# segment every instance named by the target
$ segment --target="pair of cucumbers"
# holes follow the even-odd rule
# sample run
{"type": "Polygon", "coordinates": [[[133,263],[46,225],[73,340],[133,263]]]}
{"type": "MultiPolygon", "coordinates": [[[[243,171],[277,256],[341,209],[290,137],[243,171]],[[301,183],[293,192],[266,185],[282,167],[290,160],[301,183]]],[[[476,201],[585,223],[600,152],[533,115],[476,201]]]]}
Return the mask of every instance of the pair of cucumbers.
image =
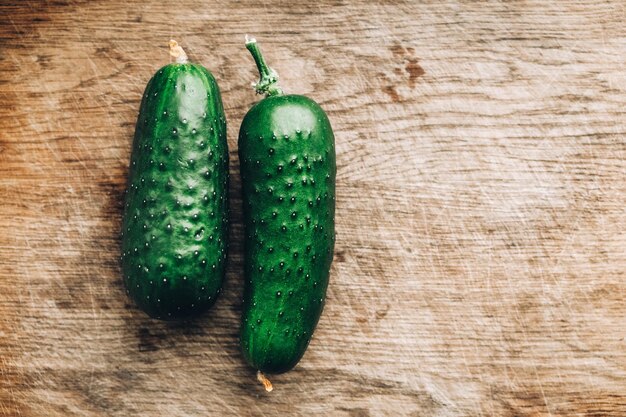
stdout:
{"type": "MultiPolygon", "coordinates": [[[[260,80],[255,86],[257,93],[267,96],[249,110],[242,122],[238,141],[242,183],[245,236],[245,277],[240,342],[246,360],[258,371],[261,381],[268,384],[261,372],[281,373],[292,369],[304,354],[323,309],[335,239],[334,223],[336,166],[333,131],[326,115],[317,103],[304,96],[284,94],[278,85],[276,73],[266,64],[255,40],[247,39],[246,44],[260,72],[260,80]]],[[[148,83],[142,100],[133,143],[122,227],[122,271],[127,292],[150,317],[168,320],[192,318],[213,305],[221,290],[228,252],[228,152],[224,111],[218,86],[212,74],[201,65],[189,63],[186,54],[175,41],[170,41],[170,53],[177,61],[159,69],[148,83]]]]}

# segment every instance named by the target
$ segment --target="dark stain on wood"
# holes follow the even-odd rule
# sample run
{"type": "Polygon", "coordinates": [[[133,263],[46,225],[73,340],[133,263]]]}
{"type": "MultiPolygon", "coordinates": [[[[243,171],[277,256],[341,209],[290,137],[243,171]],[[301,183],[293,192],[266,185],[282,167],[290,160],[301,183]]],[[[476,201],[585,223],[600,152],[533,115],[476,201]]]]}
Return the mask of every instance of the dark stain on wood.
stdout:
{"type": "MultiPolygon", "coordinates": [[[[425,74],[424,69],[419,65],[419,61],[417,57],[415,57],[415,48],[411,47],[404,47],[398,43],[393,45],[389,48],[396,60],[400,61],[400,66],[394,68],[394,74],[397,76],[408,75],[408,78],[407,82],[410,88],[414,88],[419,78],[425,74]]],[[[397,99],[392,101],[397,101],[397,99]]]]}
{"type": "Polygon", "coordinates": [[[391,98],[392,102],[399,102],[401,99],[395,87],[391,85],[389,85],[383,87],[383,92],[384,92],[391,98]]]}
{"type": "Polygon", "coordinates": [[[418,64],[418,60],[415,58],[409,58],[406,63],[405,68],[409,76],[409,85],[411,88],[415,87],[416,81],[417,83],[418,78],[425,74],[423,68],[418,64]]]}
{"type": "Polygon", "coordinates": [[[384,319],[387,315],[391,306],[388,304],[382,309],[378,310],[375,312],[375,316],[376,320],[380,320],[384,319]]]}
{"type": "Polygon", "coordinates": [[[393,55],[397,58],[403,58],[406,52],[405,48],[399,43],[396,43],[389,48],[393,55]]]}

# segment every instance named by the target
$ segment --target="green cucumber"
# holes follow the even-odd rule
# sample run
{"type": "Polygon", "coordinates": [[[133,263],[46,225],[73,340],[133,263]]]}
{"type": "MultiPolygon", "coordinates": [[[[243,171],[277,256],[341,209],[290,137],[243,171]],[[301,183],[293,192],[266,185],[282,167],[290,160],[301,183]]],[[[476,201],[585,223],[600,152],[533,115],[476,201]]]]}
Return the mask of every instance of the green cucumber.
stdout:
{"type": "Polygon", "coordinates": [[[127,292],[149,316],[161,319],[183,319],[198,315],[210,307],[220,293],[226,265],[228,229],[228,153],[226,137],[226,123],[219,89],[213,75],[203,66],[187,62],[186,54],[175,41],[170,41],[170,53],[178,61],[160,68],[149,82],[143,96],[134,136],[122,228],[122,262],[123,277],[127,292]]]}
{"type": "Polygon", "coordinates": [[[250,365],[260,372],[281,373],[292,369],[303,356],[323,310],[335,240],[334,218],[336,162],[333,131],[327,116],[317,103],[302,95],[284,95],[278,86],[276,73],[267,66],[254,39],[246,41],[246,46],[253,56],[261,76],[255,87],[257,92],[267,96],[249,110],[242,123],[239,134],[239,156],[241,169],[245,234],[245,282],[240,341],[244,357],[250,365]]]}

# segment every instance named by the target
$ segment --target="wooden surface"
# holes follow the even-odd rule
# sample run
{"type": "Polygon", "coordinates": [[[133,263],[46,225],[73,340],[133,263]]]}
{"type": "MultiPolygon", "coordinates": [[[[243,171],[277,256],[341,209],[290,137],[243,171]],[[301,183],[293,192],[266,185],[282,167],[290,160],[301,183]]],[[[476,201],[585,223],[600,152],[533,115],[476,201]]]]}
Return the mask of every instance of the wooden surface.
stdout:
{"type": "Polygon", "coordinates": [[[626,7],[622,1],[426,2],[319,1],[307,6],[291,2],[114,1],[1,1],[0,16],[0,414],[10,416],[140,416],[272,415],[393,416],[625,416],[626,410],[626,7]],[[256,100],[249,83],[256,79],[255,67],[242,43],[246,33],[256,36],[287,91],[310,95],[328,112],[336,133],[338,154],[337,245],[326,309],[308,352],[294,371],[273,378],[275,392],[266,395],[242,359],[237,342],[242,282],[241,205],[236,140],[241,117],[256,100]],[[120,221],[131,140],[142,91],[154,71],[168,61],[166,42],[173,37],[215,74],[221,88],[228,121],[231,162],[231,253],[225,292],[211,313],[189,324],[170,324],[149,320],[125,297],[118,262],[120,221]]]}

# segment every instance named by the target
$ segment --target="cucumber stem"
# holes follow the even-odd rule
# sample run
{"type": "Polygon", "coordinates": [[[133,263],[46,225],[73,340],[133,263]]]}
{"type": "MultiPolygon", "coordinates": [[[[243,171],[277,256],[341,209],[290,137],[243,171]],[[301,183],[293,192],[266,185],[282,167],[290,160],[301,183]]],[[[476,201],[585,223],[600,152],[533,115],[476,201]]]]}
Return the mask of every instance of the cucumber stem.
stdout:
{"type": "Polygon", "coordinates": [[[257,371],[257,380],[262,383],[264,387],[267,392],[271,392],[273,390],[273,386],[271,382],[261,371],[257,371]]]}
{"type": "Polygon", "coordinates": [[[278,74],[266,64],[265,60],[257,44],[256,39],[250,38],[246,34],[246,47],[250,52],[255,61],[260,75],[260,79],[257,83],[253,83],[253,86],[258,94],[265,94],[267,97],[275,95],[279,95],[283,93],[283,91],[277,83],[278,79],[278,74]]]}
{"type": "Polygon", "coordinates": [[[177,63],[182,64],[187,63],[188,59],[187,55],[182,47],[174,40],[170,40],[169,43],[169,49],[170,47],[169,53],[171,57],[175,58],[177,63]]]}

